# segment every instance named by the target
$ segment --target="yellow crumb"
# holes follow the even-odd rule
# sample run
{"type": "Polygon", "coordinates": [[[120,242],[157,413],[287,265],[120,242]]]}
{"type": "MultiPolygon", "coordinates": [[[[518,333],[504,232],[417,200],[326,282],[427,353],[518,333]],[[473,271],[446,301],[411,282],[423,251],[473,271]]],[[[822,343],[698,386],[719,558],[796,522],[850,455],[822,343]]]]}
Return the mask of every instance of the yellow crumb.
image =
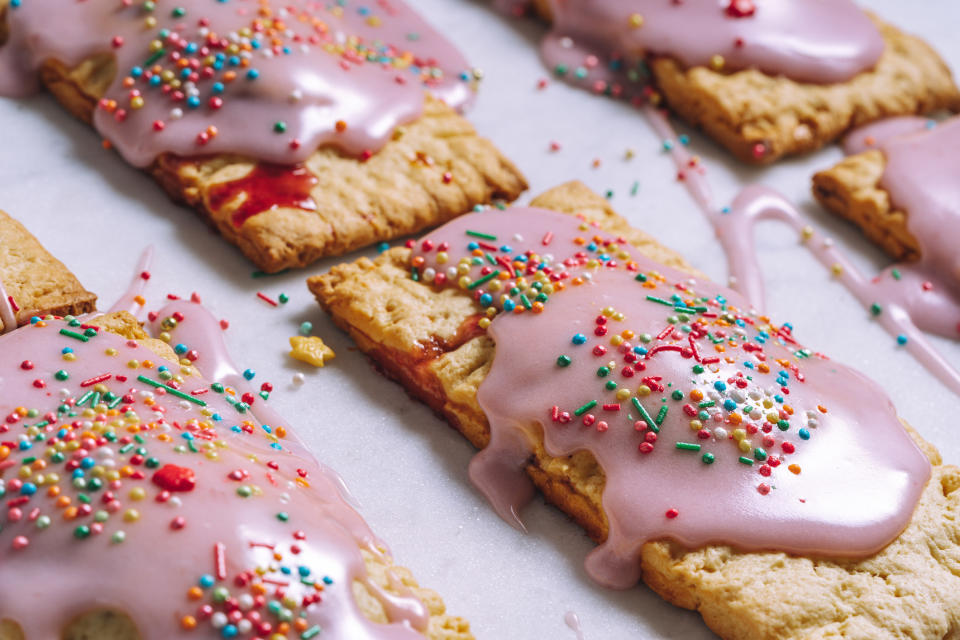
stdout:
{"type": "Polygon", "coordinates": [[[292,350],[290,355],[295,359],[301,361],[311,364],[317,367],[323,367],[327,362],[335,357],[334,351],[323,342],[319,337],[311,336],[307,337],[303,336],[294,336],[289,339],[292,350]]]}

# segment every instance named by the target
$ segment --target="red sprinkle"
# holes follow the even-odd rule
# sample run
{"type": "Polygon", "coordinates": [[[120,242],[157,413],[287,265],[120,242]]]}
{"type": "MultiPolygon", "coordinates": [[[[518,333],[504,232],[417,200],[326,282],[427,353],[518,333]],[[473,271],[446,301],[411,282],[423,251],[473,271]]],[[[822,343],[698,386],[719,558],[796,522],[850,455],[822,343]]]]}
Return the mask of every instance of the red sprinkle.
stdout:
{"type": "Polygon", "coordinates": [[[263,293],[258,291],[256,295],[259,298],[263,300],[272,306],[277,307],[279,306],[278,303],[263,293]]]}
{"type": "Polygon", "coordinates": [[[167,491],[174,492],[183,492],[192,491],[196,485],[195,473],[192,469],[171,464],[166,464],[155,472],[152,478],[152,482],[156,485],[167,491]]]}
{"type": "Polygon", "coordinates": [[[666,517],[670,519],[674,519],[674,518],[678,517],[679,513],[678,509],[674,508],[670,508],[672,509],[667,510],[665,514],[666,517]]]}

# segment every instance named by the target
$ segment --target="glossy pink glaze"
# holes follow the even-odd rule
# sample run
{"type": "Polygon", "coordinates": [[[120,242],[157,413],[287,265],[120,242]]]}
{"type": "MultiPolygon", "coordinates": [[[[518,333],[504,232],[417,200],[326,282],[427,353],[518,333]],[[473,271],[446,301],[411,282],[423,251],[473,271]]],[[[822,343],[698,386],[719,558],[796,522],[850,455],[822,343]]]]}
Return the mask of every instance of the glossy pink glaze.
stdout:
{"type": "MultiPolygon", "coordinates": [[[[953,292],[956,283],[944,280],[940,272],[932,271],[922,263],[890,266],[872,279],[866,276],[828,239],[823,237],[806,224],[802,215],[792,203],[774,190],[758,185],[747,186],[735,198],[728,213],[722,213],[715,205],[704,169],[678,141],[677,136],[664,112],[645,106],[645,112],[651,125],[664,141],[672,142],[670,152],[682,181],[714,230],[727,256],[731,287],[740,292],[759,310],[764,306],[763,276],[755,251],[755,223],[761,220],[777,220],[790,226],[797,232],[812,255],[828,269],[840,268],[836,276],[866,308],[878,304],[881,312],[875,318],[895,338],[905,337],[907,341],[904,347],[949,389],[960,395],[960,372],[939,353],[923,334],[927,331],[954,338],[960,329],[960,299],[953,292]]],[[[893,130],[912,130],[918,122],[894,124],[893,130]]],[[[892,127],[872,125],[875,136],[892,127]]]]}
{"type": "Polygon", "coordinates": [[[842,143],[843,150],[848,155],[859,153],[876,148],[893,138],[903,135],[922,131],[931,127],[935,122],[929,119],[916,116],[904,116],[880,120],[855,129],[845,136],[842,143]]]}
{"type": "MultiPolygon", "coordinates": [[[[418,638],[427,621],[426,609],[414,597],[393,597],[370,585],[394,622],[388,625],[373,624],[359,612],[350,587],[354,580],[369,584],[359,549],[377,552],[378,542],[360,516],[341,500],[337,487],[301,450],[296,440],[278,436],[278,421],[263,428],[264,403],[255,403],[252,412],[241,413],[199,377],[185,377],[178,389],[206,403],[204,408],[138,381],[137,374],[158,380],[160,369],[143,367],[144,360],[164,363],[144,347],[104,331],[84,342],[58,334],[59,329],[84,330],[50,319],[46,327],[29,326],[0,338],[0,414],[6,418],[0,427],[0,442],[14,450],[0,464],[5,510],[0,531],[0,618],[12,618],[22,626],[29,640],[54,638],[72,617],[89,609],[114,608],[129,614],[145,639],[223,637],[198,607],[208,603],[221,612],[208,586],[198,601],[186,595],[204,574],[217,577],[214,587],[226,587],[248,620],[255,614],[275,628],[280,620],[266,606],[282,590],[295,601],[289,608],[294,616],[305,615],[309,627],[320,624],[326,638],[418,638]],[[103,384],[118,395],[131,394],[121,405],[134,413],[111,418],[102,407],[86,415],[61,414],[52,425],[26,429],[56,415],[58,404],[70,403],[96,387],[82,382],[106,373],[112,374],[103,384]],[[118,483],[78,491],[70,482],[69,463],[76,465],[87,456],[95,466],[83,476],[88,481],[100,470],[122,470],[118,483]],[[56,486],[79,507],[78,493],[89,495],[93,512],[65,521],[47,487],[56,486]],[[31,495],[18,472],[26,456],[45,458],[49,465],[31,475],[59,473],[31,495]],[[68,452],[66,462],[55,462],[46,452],[55,440],[73,437],[86,453],[68,452]],[[147,451],[140,458],[133,447],[103,439],[105,431],[129,440],[135,425],[147,451]],[[245,601],[252,589],[234,582],[243,577],[265,587],[265,602],[245,601]],[[37,430],[48,440],[32,441],[32,448],[20,451],[18,443],[37,430]],[[195,631],[182,630],[180,619],[191,614],[200,620],[195,631]],[[187,484],[171,482],[165,465],[175,465],[175,477],[189,476],[187,484]],[[89,526],[86,539],[75,538],[74,527],[89,526]],[[63,360],[61,349],[72,347],[76,360],[63,360]],[[23,416],[16,407],[36,408],[40,414],[23,416]],[[319,595],[322,600],[304,607],[303,597],[319,595]],[[128,522],[127,509],[137,509],[139,518],[128,522]],[[68,380],[56,380],[54,371],[68,371],[68,380]],[[124,542],[111,540],[118,530],[126,532],[124,542]],[[311,583],[331,579],[320,592],[311,583]],[[45,516],[53,520],[47,528],[37,527],[45,516]],[[156,457],[159,463],[150,467],[143,458],[156,457]],[[126,366],[129,360],[138,360],[139,369],[126,366]],[[145,492],[138,501],[132,490],[145,492]],[[266,569],[261,577],[251,571],[266,569]]],[[[191,340],[191,346],[206,354],[207,345],[192,341],[214,321],[198,304],[178,303],[161,311],[162,318],[180,311],[186,332],[175,330],[172,341],[191,340]]],[[[256,626],[238,636],[270,635],[256,626]]],[[[179,367],[166,363],[174,375],[179,367]]]]}
{"type": "MultiPolygon", "coordinates": [[[[642,543],[667,537],[691,548],[721,542],[746,550],[778,550],[809,555],[862,556],[874,553],[894,539],[908,522],[930,472],[929,463],[904,430],[890,401],[877,385],[858,372],[801,348],[787,327],[772,326],[734,292],[655,263],[625,244],[566,215],[537,209],[516,208],[462,216],[429,235],[417,251],[428,269],[443,270],[470,255],[468,242],[485,242],[495,248],[479,247],[492,256],[524,254],[551,255],[549,279],[567,283],[565,290],[549,294],[542,312],[500,313],[487,330],[497,347],[493,363],[477,394],[491,428],[491,443],[471,461],[470,477],[504,518],[513,522],[534,491],[524,469],[533,442],[542,436],[546,452],[556,457],[589,450],[606,474],[603,506],[609,525],[609,537],[586,560],[589,574],[606,587],[627,588],[639,580],[639,553],[642,543]],[[446,242],[449,262],[437,262],[437,250],[446,242]],[[608,255],[616,266],[589,263],[608,255]],[[467,230],[497,237],[478,241],[467,230]],[[677,442],[696,445],[697,452],[677,447],[677,442]],[[708,452],[716,457],[711,464],[701,459],[708,452]],[[568,356],[572,362],[561,366],[558,356],[568,356]],[[573,277],[591,275],[579,286],[573,277]],[[617,398],[619,388],[630,397],[617,398]]],[[[473,281],[497,268],[486,258],[466,276],[473,281]]],[[[479,298],[489,291],[489,281],[472,289],[479,298]]]]}
{"type": "Polygon", "coordinates": [[[552,68],[558,63],[568,64],[571,70],[592,56],[594,65],[601,67],[611,61],[620,61],[625,72],[640,59],[658,56],[674,58],[686,67],[710,66],[714,56],[722,56],[725,70],[756,68],[770,75],[783,75],[800,82],[825,83],[843,82],[873,67],[883,52],[885,42],[871,20],[851,0],[739,0],[735,2],[712,0],[685,0],[681,2],[662,0],[550,0],[554,28],[543,44],[543,54],[552,68]],[[564,52],[574,52],[572,59],[564,52]]]}
{"type": "Polygon", "coordinates": [[[37,89],[36,71],[50,57],[72,66],[96,54],[114,53],[119,71],[106,93],[106,99],[116,101],[116,108],[97,108],[93,120],[97,128],[132,165],[147,166],[164,151],[183,156],[214,153],[236,153],[285,165],[305,160],[318,146],[332,144],[352,155],[379,149],[390,138],[396,126],[416,119],[422,112],[424,87],[455,108],[464,106],[472,97],[472,89],[459,75],[469,73],[468,65],[457,49],[400,0],[334,3],[304,0],[265,4],[282,23],[275,46],[266,28],[258,49],[233,53],[219,46],[252,42],[240,31],[253,25],[260,4],[254,0],[182,0],[176,6],[186,10],[184,17],[174,17],[166,4],[149,13],[138,3],[125,8],[113,0],[64,1],[53,12],[45,1],[29,0],[7,11],[11,38],[0,50],[0,95],[21,96],[37,89]],[[178,101],[171,98],[177,90],[166,77],[161,83],[168,89],[150,85],[145,72],[132,84],[145,100],[143,108],[136,108],[124,80],[136,66],[148,71],[156,64],[180,72],[172,55],[197,61],[196,76],[178,89],[186,94],[178,101]],[[175,35],[162,41],[164,55],[146,65],[161,28],[175,35]],[[396,65],[366,60],[369,51],[386,52],[396,65]],[[217,70],[204,58],[224,52],[224,67],[217,70]],[[186,104],[191,88],[196,88],[199,105],[194,109],[186,104]],[[249,66],[230,65],[231,55],[249,58],[249,66]],[[222,73],[231,70],[239,72],[236,80],[225,80],[222,73]],[[220,94],[212,88],[218,80],[226,85],[220,94]],[[144,27],[148,17],[158,20],[155,27],[144,27]],[[247,69],[255,69],[260,77],[248,79],[247,69]],[[199,47],[194,54],[186,50],[192,43],[199,47]],[[337,122],[344,122],[347,128],[338,132],[337,122]],[[162,131],[155,130],[154,122],[162,123],[162,131]]]}

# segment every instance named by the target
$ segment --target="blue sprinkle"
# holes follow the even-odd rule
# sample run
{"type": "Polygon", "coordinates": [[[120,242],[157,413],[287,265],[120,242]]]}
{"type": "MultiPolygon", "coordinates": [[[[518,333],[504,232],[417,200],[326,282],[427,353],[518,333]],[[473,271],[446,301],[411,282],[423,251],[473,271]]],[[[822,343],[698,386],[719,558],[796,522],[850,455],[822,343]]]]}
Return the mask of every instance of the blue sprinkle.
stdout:
{"type": "Polygon", "coordinates": [[[143,74],[143,70],[142,68],[138,66],[134,66],[130,71],[130,75],[133,77],[139,77],[143,74]]]}
{"type": "Polygon", "coordinates": [[[204,574],[199,579],[198,583],[201,588],[207,588],[212,587],[215,581],[213,576],[209,574],[204,574]]]}
{"type": "Polygon", "coordinates": [[[250,369],[246,369],[243,373],[243,377],[247,380],[252,380],[255,376],[256,375],[254,370],[250,369]]]}
{"type": "Polygon", "coordinates": [[[306,577],[310,575],[311,571],[308,567],[304,566],[300,566],[298,569],[299,576],[306,577]]]}
{"type": "Polygon", "coordinates": [[[182,344],[177,344],[174,348],[175,353],[179,355],[181,355],[185,354],[188,350],[188,349],[185,344],[180,343],[182,344]]]}
{"type": "Polygon", "coordinates": [[[468,250],[473,251],[479,248],[479,244],[475,242],[470,242],[468,245],[468,250]]]}
{"type": "Polygon", "coordinates": [[[381,242],[377,247],[377,249],[378,253],[382,253],[386,251],[390,248],[389,244],[386,242],[381,242]]]}
{"type": "Polygon", "coordinates": [[[512,300],[508,299],[504,301],[503,306],[503,310],[508,312],[512,311],[515,307],[515,303],[512,300]]]}
{"type": "Polygon", "coordinates": [[[897,336],[897,342],[899,345],[903,345],[907,344],[908,340],[907,336],[903,334],[901,334],[897,336]]]}
{"type": "Polygon", "coordinates": [[[73,353],[73,349],[69,347],[66,347],[61,350],[61,351],[62,354],[66,354],[73,353]]]}
{"type": "Polygon", "coordinates": [[[84,469],[90,469],[95,466],[96,462],[92,457],[86,457],[81,460],[80,466],[84,469]]]}
{"type": "Polygon", "coordinates": [[[576,333],[572,339],[572,343],[578,345],[584,344],[586,341],[586,336],[581,333],[576,333]]]}
{"type": "Polygon", "coordinates": [[[716,390],[721,392],[726,390],[727,386],[726,383],[721,380],[716,380],[713,386],[716,390]]]}
{"type": "Polygon", "coordinates": [[[200,99],[196,96],[190,96],[187,100],[187,105],[191,108],[196,108],[200,106],[200,99]]]}
{"type": "Polygon", "coordinates": [[[736,409],[737,405],[735,401],[729,398],[728,398],[723,402],[724,409],[728,411],[732,411],[736,409]]]}
{"type": "Polygon", "coordinates": [[[253,80],[257,79],[259,76],[259,71],[256,69],[249,69],[246,75],[248,79],[253,80]]]}
{"type": "Polygon", "coordinates": [[[23,440],[22,439],[19,443],[18,448],[22,451],[31,449],[33,445],[29,441],[23,440]]]}
{"type": "Polygon", "coordinates": [[[225,88],[224,84],[221,82],[215,82],[212,86],[211,88],[214,93],[218,93],[218,94],[223,92],[225,88]]]}
{"type": "Polygon", "coordinates": [[[238,627],[232,624],[226,624],[221,630],[221,636],[224,638],[233,638],[237,636],[239,632],[238,627]]]}
{"type": "Polygon", "coordinates": [[[483,293],[480,297],[479,301],[482,307],[488,307],[492,305],[493,301],[493,297],[488,293],[483,293]]]}
{"type": "Polygon", "coordinates": [[[798,433],[799,433],[799,437],[804,440],[809,440],[810,438],[810,431],[805,428],[801,428],[798,433]]]}
{"type": "Polygon", "coordinates": [[[30,482],[26,482],[21,486],[20,493],[23,495],[28,496],[32,495],[36,493],[37,489],[36,485],[30,482]]]}
{"type": "Polygon", "coordinates": [[[152,75],[149,81],[149,84],[154,87],[160,86],[162,82],[162,78],[158,75],[152,75]]]}

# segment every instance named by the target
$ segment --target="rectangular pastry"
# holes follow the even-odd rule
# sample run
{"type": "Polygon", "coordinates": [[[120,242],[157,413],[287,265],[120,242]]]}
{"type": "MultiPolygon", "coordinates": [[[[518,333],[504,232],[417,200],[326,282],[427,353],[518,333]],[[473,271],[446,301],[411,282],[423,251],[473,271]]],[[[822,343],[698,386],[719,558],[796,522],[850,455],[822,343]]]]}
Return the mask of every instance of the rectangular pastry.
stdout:
{"type": "Polygon", "coordinates": [[[32,316],[78,314],[86,313],[95,310],[96,296],[85,290],[75,276],[59,261],[50,254],[22,224],[4,212],[0,210],[0,334],[28,323],[32,316]]]}
{"type": "Polygon", "coordinates": [[[646,95],[661,99],[679,116],[703,130],[745,163],[770,163],[783,156],[814,150],[838,138],[849,129],[884,117],[928,113],[941,109],[960,110],[960,94],[948,68],[929,44],[862,10],[849,0],[830,2],[795,0],[788,2],[689,0],[671,3],[573,0],[564,2],[533,0],[536,11],[552,22],[552,32],[544,44],[544,56],[557,74],[586,84],[593,91],[627,96],[638,93],[639,83],[649,79],[657,93],[646,95]]]}
{"type": "Polygon", "coordinates": [[[31,91],[39,80],[76,116],[90,123],[129,162],[149,172],[174,199],[191,205],[264,271],[275,272],[433,226],[497,198],[512,200],[527,186],[520,172],[455,111],[471,101],[476,76],[456,49],[400,1],[372,8],[343,4],[333,5],[186,1],[172,12],[141,3],[116,8],[108,3],[69,3],[53,15],[40,3],[0,2],[0,94],[17,95],[31,91]]]}
{"type": "Polygon", "coordinates": [[[603,199],[578,183],[569,183],[535,198],[531,207],[461,217],[416,243],[338,267],[307,282],[320,304],[385,374],[432,408],[481,451],[471,464],[470,477],[505,519],[512,522],[532,492],[531,482],[601,545],[587,559],[587,573],[606,586],[626,588],[641,579],[672,604],[699,611],[710,628],[727,639],[947,637],[960,625],[960,527],[960,469],[942,464],[938,452],[898,418],[879,387],[860,374],[797,345],[790,328],[746,310],[737,296],[694,273],[680,256],[630,226],[603,199]]]}
{"type": "Polygon", "coordinates": [[[161,309],[151,331],[167,340],[150,339],[133,316],[121,312],[80,320],[45,319],[0,337],[0,416],[0,495],[5,502],[0,544],[0,640],[150,640],[234,638],[304,639],[330,637],[363,640],[470,640],[469,623],[446,613],[437,593],[419,587],[408,570],[395,566],[387,550],[342,496],[339,477],[316,461],[258,397],[225,358],[218,321],[197,303],[175,302],[161,309]],[[189,345],[195,355],[182,359],[168,343],[189,345]],[[196,370],[208,368],[222,376],[217,382],[203,380],[196,370]]]}

